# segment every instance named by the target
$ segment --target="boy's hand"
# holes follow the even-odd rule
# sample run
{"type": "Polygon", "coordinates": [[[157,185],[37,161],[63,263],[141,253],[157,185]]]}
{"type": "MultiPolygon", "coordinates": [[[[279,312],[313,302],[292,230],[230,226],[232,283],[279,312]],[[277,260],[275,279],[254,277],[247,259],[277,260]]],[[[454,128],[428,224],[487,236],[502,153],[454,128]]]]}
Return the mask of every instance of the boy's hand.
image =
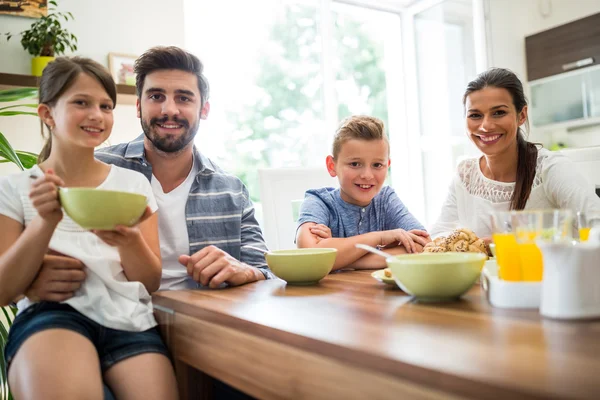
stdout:
{"type": "Polygon", "coordinates": [[[428,243],[432,241],[429,234],[426,231],[418,229],[414,229],[409,231],[407,231],[411,234],[414,241],[422,246],[424,246],[428,243]]]}
{"type": "Polygon", "coordinates": [[[323,224],[315,224],[309,228],[311,233],[316,236],[317,242],[318,243],[322,240],[327,239],[332,237],[331,229],[327,226],[323,224]]]}
{"type": "Polygon", "coordinates": [[[402,229],[393,229],[395,230],[382,231],[381,236],[380,245],[384,247],[394,243],[398,243],[402,245],[408,253],[414,253],[418,252],[418,248],[415,244],[415,242],[419,243],[425,239],[418,235],[414,233],[408,232],[402,229]]]}
{"type": "Polygon", "coordinates": [[[142,216],[135,225],[129,227],[121,225],[116,226],[114,230],[92,230],[92,232],[108,245],[116,247],[122,247],[132,243],[141,238],[141,232],[138,225],[152,215],[152,211],[149,206],[147,206],[142,216]]]}
{"type": "Polygon", "coordinates": [[[62,179],[56,175],[52,169],[48,169],[44,175],[35,179],[31,185],[29,196],[33,205],[36,209],[40,217],[45,221],[51,224],[56,225],[62,219],[63,215],[58,195],[58,186],[64,186],[64,183],[62,179]]]}

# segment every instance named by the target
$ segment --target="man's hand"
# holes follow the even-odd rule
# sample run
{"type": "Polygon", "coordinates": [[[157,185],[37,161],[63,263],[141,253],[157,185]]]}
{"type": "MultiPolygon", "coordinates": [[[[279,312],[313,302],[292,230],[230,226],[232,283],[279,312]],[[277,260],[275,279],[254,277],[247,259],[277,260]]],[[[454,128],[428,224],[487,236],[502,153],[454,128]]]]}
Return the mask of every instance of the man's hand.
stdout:
{"type": "Polygon", "coordinates": [[[264,279],[264,275],[257,269],[241,262],[222,250],[214,246],[208,246],[190,256],[188,255],[181,255],[178,260],[180,264],[187,267],[188,275],[192,276],[194,281],[211,288],[218,288],[223,282],[227,282],[230,286],[236,286],[264,279]]]}
{"type": "Polygon", "coordinates": [[[80,287],[86,276],[84,270],[84,264],[79,260],[55,252],[51,252],[45,255],[41,268],[35,280],[25,293],[27,297],[33,301],[41,301],[61,302],[72,297],[80,287]]]}

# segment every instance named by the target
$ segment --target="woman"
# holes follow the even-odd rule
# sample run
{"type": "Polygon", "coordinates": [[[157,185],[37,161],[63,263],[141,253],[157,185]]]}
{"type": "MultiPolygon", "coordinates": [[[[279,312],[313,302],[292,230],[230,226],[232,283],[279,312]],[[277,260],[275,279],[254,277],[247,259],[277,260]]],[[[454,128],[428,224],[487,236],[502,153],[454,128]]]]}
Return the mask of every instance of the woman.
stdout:
{"type": "Polygon", "coordinates": [[[478,158],[465,160],[460,163],[439,218],[430,231],[432,237],[445,235],[457,227],[467,227],[490,243],[492,231],[490,215],[496,211],[557,208],[569,209],[591,213],[600,213],[600,201],[583,176],[577,172],[573,163],[565,156],[551,152],[527,141],[521,125],[528,125],[527,115],[528,109],[521,82],[513,72],[500,68],[493,68],[482,73],[468,84],[463,99],[468,137],[484,155],[478,158]]]}

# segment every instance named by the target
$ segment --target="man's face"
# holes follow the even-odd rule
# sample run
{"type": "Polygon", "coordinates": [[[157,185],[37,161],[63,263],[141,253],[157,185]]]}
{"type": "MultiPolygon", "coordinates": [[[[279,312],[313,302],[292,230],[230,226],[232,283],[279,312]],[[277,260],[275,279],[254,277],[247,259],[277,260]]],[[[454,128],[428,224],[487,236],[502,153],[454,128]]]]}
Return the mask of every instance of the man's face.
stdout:
{"type": "Polygon", "coordinates": [[[208,102],[201,106],[201,97],[198,87],[197,77],[189,72],[178,70],[161,70],[150,73],[146,76],[141,96],[137,102],[137,114],[140,119],[145,136],[149,139],[156,149],[169,153],[177,152],[187,147],[193,140],[198,130],[200,119],[206,119],[209,107],[208,102]]]}

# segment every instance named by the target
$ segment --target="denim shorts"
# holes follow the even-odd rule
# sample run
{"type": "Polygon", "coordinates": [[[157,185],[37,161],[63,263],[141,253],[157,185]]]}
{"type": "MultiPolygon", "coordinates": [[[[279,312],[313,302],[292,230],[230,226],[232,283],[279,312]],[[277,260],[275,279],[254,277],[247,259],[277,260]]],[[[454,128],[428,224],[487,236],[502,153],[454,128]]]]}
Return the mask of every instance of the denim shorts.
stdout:
{"type": "Polygon", "coordinates": [[[170,358],[168,350],[161,338],[157,327],[140,332],[133,332],[113,329],[104,327],[88,318],[67,304],[51,302],[41,302],[31,305],[16,317],[10,329],[7,343],[5,349],[5,358],[9,366],[17,351],[29,337],[36,333],[49,329],[65,329],[79,333],[89,339],[95,347],[99,357],[102,373],[106,372],[110,367],[127,358],[145,353],[160,353],[170,358]]]}

